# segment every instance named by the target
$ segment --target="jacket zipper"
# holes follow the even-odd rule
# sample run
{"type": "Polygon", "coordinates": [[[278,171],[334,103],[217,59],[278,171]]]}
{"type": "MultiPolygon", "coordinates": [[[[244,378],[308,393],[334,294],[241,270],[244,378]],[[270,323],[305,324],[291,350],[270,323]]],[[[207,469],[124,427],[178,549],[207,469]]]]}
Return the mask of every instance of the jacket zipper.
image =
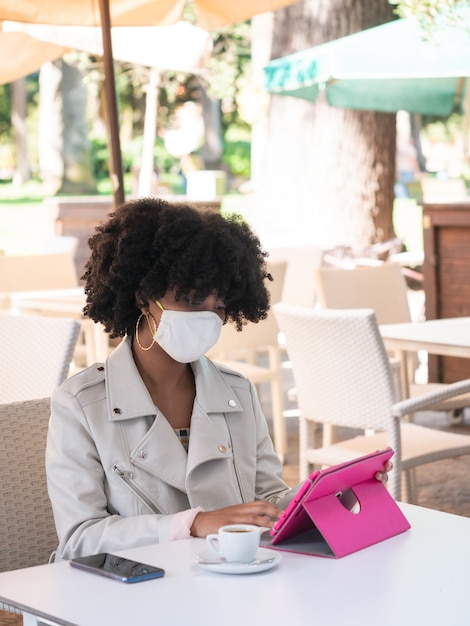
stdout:
{"type": "Polygon", "coordinates": [[[114,464],[112,467],[113,472],[117,475],[132,492],[153,512],[157,514],[161,514],[161,512],[154,504],[149,498],[133,481],[133,473],[129,471],[122,470],[118,465],[119,464],[114,464]]]}
{"type": "Polygon", "coordinates": [[[232,457],[234,470],[242,500],[244,503],[247,501],[245,491],[243,488],[243,484],[240,477],[240,473],[238,467],[238,465],[235,459],[235,454],[233,454],[233,444],[230,429],[228,427],[230,439],[230,447],[232,450],[232,457]]]}

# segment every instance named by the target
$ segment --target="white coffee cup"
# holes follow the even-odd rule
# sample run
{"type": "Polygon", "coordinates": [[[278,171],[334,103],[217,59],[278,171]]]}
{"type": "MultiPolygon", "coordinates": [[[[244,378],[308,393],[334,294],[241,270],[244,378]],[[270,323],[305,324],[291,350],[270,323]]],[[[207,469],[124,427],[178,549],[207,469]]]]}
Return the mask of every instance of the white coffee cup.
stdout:
{"type": "Polygon", "coordinates": [[[250,562],[255,559],[260,543],[260,536],[263,528],[254,525],[242,524],[233,524],[220,527],[217,534],[210,534],[205,538],[211,549],[220,557],[229,562],[250,562]]]}

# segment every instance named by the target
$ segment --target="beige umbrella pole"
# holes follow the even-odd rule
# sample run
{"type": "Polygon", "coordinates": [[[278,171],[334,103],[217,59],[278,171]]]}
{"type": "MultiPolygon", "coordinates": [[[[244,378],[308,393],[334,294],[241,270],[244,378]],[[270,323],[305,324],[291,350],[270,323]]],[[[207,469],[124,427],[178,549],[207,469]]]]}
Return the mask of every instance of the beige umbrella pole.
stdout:
{"type": "Polygon", "coordinates": [[[111,26],[108,0],[100,0],[101,27],[103,44],[103,57],[105,73],[105,92],[107,119],[110,147],[110,172],[113,190],[114,208],[118,207],[125,201],[125,197],[123,181],[123,174],[117,105],[117,97],[115,83],[114,63],[113,59],[111,35],[111,26]]]}

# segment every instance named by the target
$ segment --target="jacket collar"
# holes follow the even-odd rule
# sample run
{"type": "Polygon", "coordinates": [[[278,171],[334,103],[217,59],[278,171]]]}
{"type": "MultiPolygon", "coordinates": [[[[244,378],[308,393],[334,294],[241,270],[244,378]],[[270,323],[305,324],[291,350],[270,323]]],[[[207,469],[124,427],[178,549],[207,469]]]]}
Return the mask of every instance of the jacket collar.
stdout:
{"type": "MultiPolygon", "coordinates": [[[[126,337],[110,354],[105,364],[105,376],[106,394],[108,405],[108,413],[110,421],[126,420],[144,416],[156,414],[155,406],[145,385],[139,373],[132,354],[131,337],[126,337]]],[[[207,414],[237,412],[241,410],[239,401],[231,387],[215,364],[205,357],[191,364],[195,376],[197,401],[200,406],[207,414]]]]}

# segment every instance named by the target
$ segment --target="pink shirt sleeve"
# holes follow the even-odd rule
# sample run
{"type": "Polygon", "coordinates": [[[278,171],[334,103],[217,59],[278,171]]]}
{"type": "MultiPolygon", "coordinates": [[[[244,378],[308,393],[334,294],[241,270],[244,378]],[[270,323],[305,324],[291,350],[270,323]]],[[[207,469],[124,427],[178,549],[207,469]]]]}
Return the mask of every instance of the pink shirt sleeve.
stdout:
{"type": "Polygon", "coordinates": [[[204,508],[199,507],[173,514],[170,529],[170,534],[169,539],[170,541],[182,539],[186,539],[190,537],[190,529],[197,514],[204,511],[204,508]]]}

